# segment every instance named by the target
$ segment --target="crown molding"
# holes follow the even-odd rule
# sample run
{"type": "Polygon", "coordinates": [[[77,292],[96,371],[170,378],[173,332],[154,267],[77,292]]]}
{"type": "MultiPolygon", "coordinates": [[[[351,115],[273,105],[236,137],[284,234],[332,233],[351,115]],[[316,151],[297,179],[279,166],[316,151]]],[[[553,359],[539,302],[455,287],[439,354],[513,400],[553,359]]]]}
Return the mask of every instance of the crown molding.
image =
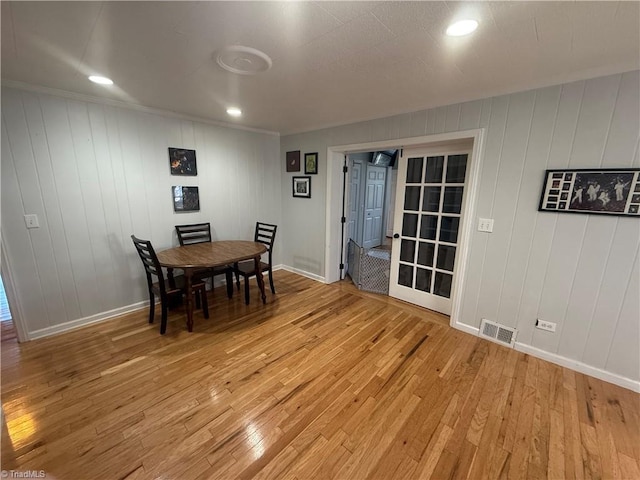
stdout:
{"type": "Polygon", "coordinates": [[[117,100],[104,98],[37,85],[30,84],[12,80],[2,79],[0,84],[4,88],[10,88],[37,93],[61,97],[86,102],[106,105],[114,107],[129,109],[146,113],[164,116],[216,126],[226,128],[276,136],[280,136],[279,132],[237,125],[176,112],[117,100]]]}

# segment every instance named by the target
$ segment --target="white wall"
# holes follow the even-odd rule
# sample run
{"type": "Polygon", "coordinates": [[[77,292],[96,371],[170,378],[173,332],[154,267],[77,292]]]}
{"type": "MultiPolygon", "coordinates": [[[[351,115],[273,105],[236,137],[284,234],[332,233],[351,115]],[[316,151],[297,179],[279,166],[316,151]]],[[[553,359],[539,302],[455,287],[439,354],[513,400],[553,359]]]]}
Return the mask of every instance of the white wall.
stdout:
{"type": "MultiPolygon", "coordinates": [[[[411,137],[478,128],[487,129],[476,214],[495,219],[494,234],[473,232],[460,322],[476,329],[483,317],[519,329],[517,341],[534,353],[548,354],[636,382],[640,381],[640,273],[639,269],[640,219],[634,218],[537,212],[544,171],[548,168],[617,167],[639,167],[640,95],[640,75],[637,71],[524,92],[285,137],[281,139],[281,158],[287,150],[319,151],[319,175],[313,178],[312,199],[304,201],[282,194],[284,255],[283,263],[324,278],[326,179],[326,147],[411,137]],[[549,333],[533,328],[537,317],[557,323],[557,333],[549,333]]],[[[292,174],[282,170],[283,184],[290,183],[292,174]]]]}
{"type": "MultiPolygon", "coordinates": [[[[148,299],[142,266],[130,239],[131,234],[151,240],[158,250],[178,244],[173,228],[176,224],[210,221],[216,239],[252,239],[256,220],[280,224],[281,198],[278,135],[245,131],[178,119],[168,116],[12,89],[2,89],[2,242],[10,269],[23,322],[29,335],[35,337],[103,316],[108,311],[119,310],[148,299]],[[198,175],[194,177],[170,176],[168,150],[169,146],[196,149],[198,175]],[[171,185],[199,185],[201,210],[195,213],[173,213],[171,185]],[[41,228],[26,230],[23,214],[37,214],[41,228]]],[[[282,250],[275,248],[275,262],[279,264],[282,250]]]]}

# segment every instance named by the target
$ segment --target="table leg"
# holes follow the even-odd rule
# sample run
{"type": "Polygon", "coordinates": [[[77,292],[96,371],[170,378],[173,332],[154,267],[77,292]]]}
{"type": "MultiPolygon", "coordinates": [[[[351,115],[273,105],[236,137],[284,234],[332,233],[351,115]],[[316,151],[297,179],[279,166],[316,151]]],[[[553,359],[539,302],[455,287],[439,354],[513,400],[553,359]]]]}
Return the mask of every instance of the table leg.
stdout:
{"type": "Polygon", "coordinates": [[[256,277],[261,294],[263,304],[267,303],[266,302],[265,286],[261,268],[261,260],[260,256],[254,258],[254,266],[256,274],[256,277]]]}
{"type": "Polygon", "coordinates": [[[185,296],[186,300],[187,322],[187,327],[189,332],[192,332],[193,328],[193,302],[192,279],[192,270],[188,268],[184,268],[185,288],[186,289],[185,296]]]}

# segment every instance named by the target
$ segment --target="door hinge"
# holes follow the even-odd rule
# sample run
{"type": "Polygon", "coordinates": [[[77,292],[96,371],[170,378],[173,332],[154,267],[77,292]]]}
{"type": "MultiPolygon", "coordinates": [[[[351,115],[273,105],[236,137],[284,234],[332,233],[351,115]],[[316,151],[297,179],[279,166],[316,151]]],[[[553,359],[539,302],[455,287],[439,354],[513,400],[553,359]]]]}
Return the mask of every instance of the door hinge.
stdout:
{"type": "Polygon", "coordinates": [[[403,153],[403,149],[400,149],[400,155],[402,158],[403,153]]]}
{"type": "Polygon", "coordinates": [[[344,223],[342,224],[346,223],[346,217],[342,216],[344,217],[341,217],[341,223],[344,223]]]}
{"type": "Polygon", "coordinates": [[[348,173],[348,168],[345,164],[343,167],[343,173],[348,173]]]}
{"type": "Polygon", "coordinates": [[[339,270],[344,270],[344,266],[345,267],[343,263],[341,263],[339,267],[341,269],[339,270]]]}

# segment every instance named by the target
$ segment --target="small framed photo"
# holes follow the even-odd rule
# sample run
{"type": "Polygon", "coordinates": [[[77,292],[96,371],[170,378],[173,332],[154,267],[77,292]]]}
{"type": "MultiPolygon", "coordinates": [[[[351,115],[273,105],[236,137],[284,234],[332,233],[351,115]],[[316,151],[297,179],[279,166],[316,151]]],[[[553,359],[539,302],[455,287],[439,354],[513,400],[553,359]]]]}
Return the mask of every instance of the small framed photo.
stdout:
{"type": "Polygon", "coordinates": [[[169,147],[169,151],[170,169],[171,175],[182,175],[195,176],[197,175],[196,154],[195,150],[182,149],[169,147]]]}
{"type": "Polygon", "coordinates": [[[292,179],[292,191],[293,197],[307,198],[311,198],[311,178],[307,176],[294,176],[292,179]]]}
{"type": "Polygon", "coordinates": [[[172,194],[173,198],[174,212],[185,212],[198,211],[200,210],[199,199],[199,188],[196,186],[172,186],[172,194]]]}
{"type": "Polygon", "coordinates": [[[305,153],[305,174],[318,174],[318,152],[312,153],[305,153]]]}
{"type": "Polygon", "coordinates": [[[547,170],[543,186],[539,207],[539,211],[545,211],[633,216],[637,217],[640,209],[640,195],[633,193],[638,191],[640,183],[640,169],[620,168],[622,169],[581,169],[547,170]]]}
{"type": "Polygon", "coordinates": [[[300,151],[290,151],[286,153],[286,172],[300,172],[300,151]]]}

